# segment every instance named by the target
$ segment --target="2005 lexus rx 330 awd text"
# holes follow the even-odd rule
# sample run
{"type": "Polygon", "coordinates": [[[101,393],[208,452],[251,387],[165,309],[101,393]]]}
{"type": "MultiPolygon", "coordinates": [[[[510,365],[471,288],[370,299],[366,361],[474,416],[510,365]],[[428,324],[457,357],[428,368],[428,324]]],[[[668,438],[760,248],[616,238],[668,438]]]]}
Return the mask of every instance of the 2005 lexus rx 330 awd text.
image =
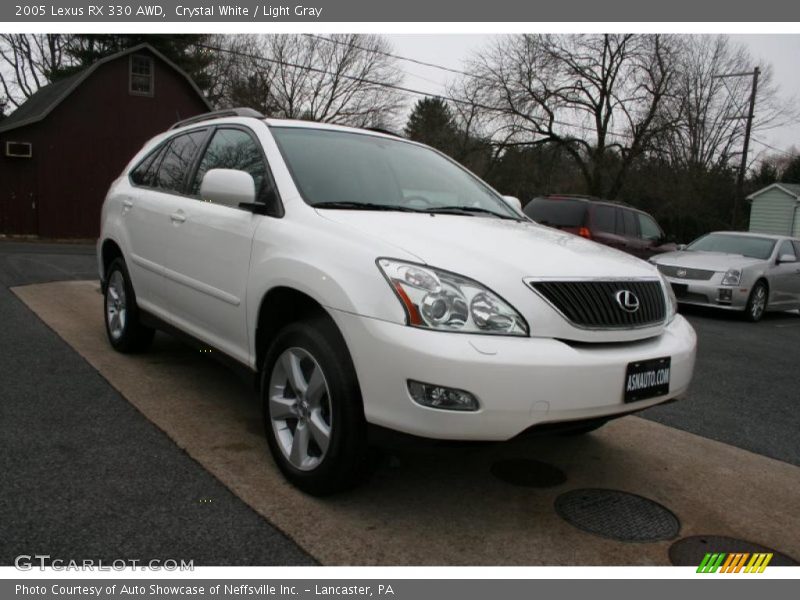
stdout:
{"type": "Polygon", "coordinates": [[[673,399],[688,389],[694,366],[696,338],[692,327],[678,314],[671,288],[653,265],[573,235],[537,225],[522,214],[515,199],[505,198],[449,158],[426,146],[378,132],[304,122],[264,119],[250,111],[238,109],[183,121],[146,144],[111,187],[104,204],[98,249],[108,337],[113,348],[126,353],[146,349],[157,327],[184,334],[258,374],[268,441],[274,460],[288,479],[307,492],[324,495],[354,484],[366,473],[367,429],[372,425],[426,438],[458,440],[507,440],[526,431],[565,423],[585,432],[613,418],[673,399]]]}

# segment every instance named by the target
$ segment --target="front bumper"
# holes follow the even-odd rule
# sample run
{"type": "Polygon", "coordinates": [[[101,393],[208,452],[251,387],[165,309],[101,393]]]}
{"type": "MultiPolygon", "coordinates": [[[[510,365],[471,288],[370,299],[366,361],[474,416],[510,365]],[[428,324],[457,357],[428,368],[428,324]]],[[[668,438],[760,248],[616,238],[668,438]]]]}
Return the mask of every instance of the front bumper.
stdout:
{"type": "Polygon", "coordinates": [[[619,415],[658,404],[683,394],[690,384],[695,360],[696,336],[688,322],[680,315],[657,337],[630,343],[606,344],[573,344],[550,338],[523,338],[447,333],[424,330],[338,311],[331,312],[344,335],[359,378],[367,422],[421,437],[460,440],[507,440],[535,425],[541,424],[619,415]],[[671,373],[669,394],[637,402],[624,403],[624,381],[628,362],[671,356],[671,373]],[[422,407],[412,400],[407,389],[408,379],[465,390],[478,397],[481,408],[475,412],[457,412],[422,407]]]}
{"type": "Polygon", "coordinates": [[[750,286],[744,285],[736,286],[722,285],[721,281],[723,273],[716,273],[710,280],[704,281],[681,279],[667,276],[666,278],[672,286],[679,303],[733,310],[744,310],[748,301],[750,286]]]}

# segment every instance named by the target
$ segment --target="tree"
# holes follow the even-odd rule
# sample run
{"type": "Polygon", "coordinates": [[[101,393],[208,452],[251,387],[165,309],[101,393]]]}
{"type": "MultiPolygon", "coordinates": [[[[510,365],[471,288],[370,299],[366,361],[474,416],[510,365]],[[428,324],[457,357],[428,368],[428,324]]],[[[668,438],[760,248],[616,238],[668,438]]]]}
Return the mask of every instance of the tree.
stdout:
{"type": "Polygon", "coordinates": [[[70,65],[58,69],[56,76],[67,76],[94,63],[98,60],[142,43],[149,44],[189,75],[201,90],[205,90],[212,83],[207,72],[215,58],[213,51],[206,48],[204,43],[209,36],[194,34],[171,35],[165,34],[82,34],[73,36],[66,51],[71,59],[70,65]]]}
{"type": "Polygon", "coordinates": [[[255,108],[270,116],[293,119],[303,119],[365,127],[391,127],[402,100],[398,92],[391,89],[402,81],[393,59],[387,56],[391,48],[385,38],[377,35],[331,35],[326,38],[295,34],[258,36],[249,40],[247,52],[237,52],[241,63],[236,69],[235,78],[225,86],[228,90],[222,102],[228,105],[243,105],[255,108]]]}
{"type": "Polygon", "coordinates": [[[791,183],[800,184],[800,155],[795,155],[789,162],[781,174],[780,182],[791,183]]]}
{"type": "Polygon", "coordinates": [[[671,35],[523,35],[501,38],[494,47],[471,62],[467,70],[478,102],[494,119],[493,137],[502,137],[506,143],[556,144],[570,156],[580,171],[586,191],[592,194],[612,198],[617,196],[633,163],[652,147],[652,142],[674,125],[674,117],[662,109],[672,97],[676,62],[676,43],[671,35]]]}
{"type": "MultiPolygon", "coordinates": [[[[748,101],[750,96],[752,79],[748,76],[720,77],[726,75],[751,72],[757,64],[742,44],[734,44],[726,35],[682,36],[677,70],[675,102],[670,106],[676,117],[676,125],[662,141],[671,159],[677,166],[705,170],[727,166],[733,160],[739,160],[744,136],[748,101]]],[[[779,102],[771,68],[762,64],[756,100],[756,110],[752,133],[757,136],[758,131],[782,125],[796,112],[779,102]]]]}
{"type": "Polygon", "coordinates": [[[50,83],[65,66],[72,63],[67,51],[72,41],[72,36],[64,34],[0,34],[0,90],[2,94],[3,108],[17,108],[41,88],[50,83]]]}
{"type": "Polygon", "coordinates": [[[451,156],[455,154],[459,139],[459,133],[451,110],[445,101],[437,97],[426,97],[417,101],[410,115],[404,130],[405,135],[410,139],[432,146],[451,156]]]}

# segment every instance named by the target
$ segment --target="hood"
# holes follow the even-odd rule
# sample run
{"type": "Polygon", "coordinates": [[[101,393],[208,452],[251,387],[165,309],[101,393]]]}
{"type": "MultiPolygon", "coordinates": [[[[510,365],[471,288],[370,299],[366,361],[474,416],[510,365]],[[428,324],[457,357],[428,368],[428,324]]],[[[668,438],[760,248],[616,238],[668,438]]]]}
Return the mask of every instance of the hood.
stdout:
{"type": "Polygon", "coordinates": [[[618,277],[623,278],[657,276],[657,270],[646,262],[624,253],[577,236],[527,221],[516,221],[491,217],[391,212],[332,210],[317,209],[318,214],[329,220],[398,247],[415,256],[424,264],[461,274],[489,285],[500,277],[551,277],[576,278],[618,277]]]}
{"type": "Polygon", "coordinates": [[[742,268],[765,261],[747,257],[741,255],[716,252],[690,251],[676,251],[658,255],[651,258],[654,263],[664,265],[724,272],[731,268],[742,268]]]}

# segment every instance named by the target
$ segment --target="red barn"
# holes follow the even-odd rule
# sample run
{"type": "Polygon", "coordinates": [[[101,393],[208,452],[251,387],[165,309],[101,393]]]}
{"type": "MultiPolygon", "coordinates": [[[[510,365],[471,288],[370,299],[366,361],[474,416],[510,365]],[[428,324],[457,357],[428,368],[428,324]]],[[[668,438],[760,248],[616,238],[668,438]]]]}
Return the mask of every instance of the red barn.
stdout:
{"type": "Polygon", "coordinates": [[[53,238],[95,238],[99,232],[100,209],[108,186],[147,139],[169,127],[175,121],[208,111],[211,105],[189,76],[163,55],[148,44],[142,44],[100,60],[76,74],[43,87],[8,117],[0,121],[0,234],[22,234],[53,238]]]}

